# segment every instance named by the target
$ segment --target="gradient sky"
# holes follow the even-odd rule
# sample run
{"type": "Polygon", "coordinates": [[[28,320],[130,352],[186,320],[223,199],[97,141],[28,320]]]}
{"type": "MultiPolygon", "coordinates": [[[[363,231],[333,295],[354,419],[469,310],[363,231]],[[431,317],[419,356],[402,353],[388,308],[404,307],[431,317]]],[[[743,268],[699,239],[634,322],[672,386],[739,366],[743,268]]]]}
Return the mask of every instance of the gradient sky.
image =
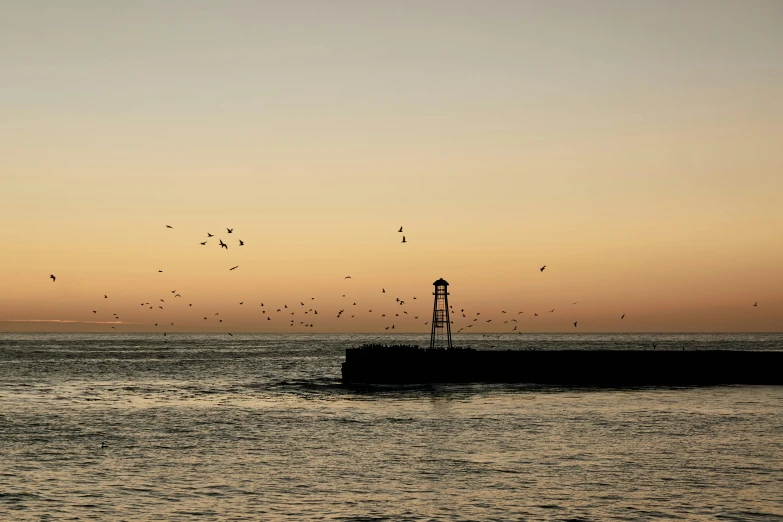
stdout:
{"type": "Polygon", "coordinates": [[[300,319],[317,324],[310,332],[325,331],[428,331],[433,280],[444,276],[451,284],[451,304],[494,320],[472,329],[487,332],[510,331],[500,311],[521,312],[519,330],[530,331],[583,331],[783,331],[783,3],[778,1],[326,2],[155,1],[3,1],[0,19],[0,249],[0,331],[106,331],[117,312],[119,331],[157,331],[174,321],[168,331],[301,331],[300,319]],[[297,315],[294,329],[280,313],[270,322],[259,312],[311,299],[320,315],[297,315]],[[405,299],[408,316],[403,316],[393,298],[405,299]],[[230,243],[228,252],[217,248],[218,237],[230,243]],[[398,226],[404,225],[408,243],[402,246],[398,226]],[[202,248],[208,231],[216,235],[202,248]]]}

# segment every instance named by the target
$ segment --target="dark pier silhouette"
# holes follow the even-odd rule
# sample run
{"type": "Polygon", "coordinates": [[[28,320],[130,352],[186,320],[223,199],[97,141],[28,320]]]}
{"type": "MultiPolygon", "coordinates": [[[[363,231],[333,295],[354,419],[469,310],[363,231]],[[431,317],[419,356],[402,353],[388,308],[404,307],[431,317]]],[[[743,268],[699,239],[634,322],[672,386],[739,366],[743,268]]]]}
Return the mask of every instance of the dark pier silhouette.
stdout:
{"type": "Polygon", "coordinates": [[[346,359],[342,366],[342,382],[360,384],[408,384],[481,382],[494,383],[520,383],[579,386],[669,386],[750,384],[759,385],[783,385],[783,351],[698,350],[491,350],[452,347],[448,299],[448,282],[441,278],[434,282],[435,289],[430,344],[428,349],[407,345],[369,345],[346,349],[346,359]]]}
{"type": "Polygon", "coordinates": [[[368,384],[484,383],[524,383],[554,385],[615,387],[630,386],[753,385],[783,385],[783,352],[765,351],[693,350],[552,350],[544,351],[510,350],[496,351],[465,348],[441,349],[424,349],[413,346],[367,346],[346,350],[346,360],[342,366],[343,383],[368,384]]]}

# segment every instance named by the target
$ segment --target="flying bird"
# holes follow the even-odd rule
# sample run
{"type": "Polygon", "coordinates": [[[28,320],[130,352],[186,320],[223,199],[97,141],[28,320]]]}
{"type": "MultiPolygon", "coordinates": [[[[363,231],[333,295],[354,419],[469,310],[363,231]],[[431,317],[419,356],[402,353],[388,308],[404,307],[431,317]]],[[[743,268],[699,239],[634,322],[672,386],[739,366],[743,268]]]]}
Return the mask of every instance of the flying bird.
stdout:
{"type": "Polygon", "coordinates": [[[236,269],[237,267],[238,269],[238,265],[236,266],[235,266],[231,268],[230,267],[230,271],[232,271],[236,269]]]}
{"type": "Polygon", "coordinates": [[[400,242],[404,243],[408,242],[406,240],[406,238],[403,234],[402,241],[400,242]]]}
{"type": "Polygon", "coordinates": [[[347,276],[343,279],[351,279],[351,276],[347,276]]]}
{"type": "Polygon", "coordinates": [[[244,246],[244,243],[240,238],[239,242],[239,246],[244,246]]]}
{"type": "Polygon", "coordinates": [[[202,246],[207,244],[207,241],[203,241],[205,242],[200,242],[200,246],[201,244],[202,246]]]}
{"type": "Polygon", "coordinates": [[[621,319],[624,319],[625,315],[626,314],[622,314],[621,319]]]}
{"type": "Polygon", "coordinates": [[[174,228],[170,225],[166,225],[166,228],[171,229],[172,229],[174,228]]]}
{"type": "Polygon", "coordinates": [[[54,283],[56,279],[56,278],[53,274],[49,276],[52,280],[54,283]]]}
{"type": "Polygon", "coordinates": [[[757,307],[757,304],[759,303],[755,302],[753,306],[756,307],[757,307]]]}
{"type": "Polygon", "coordinates": [[[233,228],[227,228],[227,232],[230,234],[231,233],[233,233],[233,228]]]}
{"type": "Polygon", "coordinates": [[[108,296],[106,295],[104,295],[104,298],[108,298],[108,296]]]}
{"type": "Polygon", "coordinates": [[[226,244],[222,242],[222,239],[220,239],[219,242],[219,246],[226,249],[228,248],[226,244]]]}
{"type": "Polygon", "coordinates": [[[208,237],[213,237],[213,235],[212,234],[208,232],[208,237]]]}
{"type": "Polygon", "coordinates": [[[576,326],[577,328],[577,321],[576,321],[573,323],[575,328],[576,326]]]}
{"type": "Polygon", "coordinates": [[[401,233],[403,232],[403,228],[402,225],[398,231],[400,233],[401,233]]]}
{"type": "Polygon", "coordinates": [[[160,273],[161,273],[164,271],[162,270],[157,271],[160,273]]]}
{"type": "Polygon", "coordinates": [[[547,265],[545,265],[541,267],[540,270],[542,272],[545,270],[546,266],[547,265]]]}

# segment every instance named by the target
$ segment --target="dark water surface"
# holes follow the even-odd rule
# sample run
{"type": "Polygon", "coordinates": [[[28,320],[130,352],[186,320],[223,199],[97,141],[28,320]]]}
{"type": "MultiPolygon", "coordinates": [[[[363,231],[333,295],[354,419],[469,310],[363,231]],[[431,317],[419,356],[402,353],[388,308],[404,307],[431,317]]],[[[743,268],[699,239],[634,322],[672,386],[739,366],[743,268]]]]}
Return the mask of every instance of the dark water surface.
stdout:
{"type": "MultiPolygon", "coordinates": [[[[578,389],[509,385],[426,386],[349,389],[338,383],[344,347],[380,339],[374,335],[204,335],[0,334],[0,520],[280,519],[397,520],[671,520],[783,520],[783,387],[648,388],[616,390],[578,389]]],[[[483,348],[649,348],[654,341],[659,348],[783,349],[783,334],[643,335],[504,335],[461,337],[459,344],[483,348]]],[[[393,341],[426,343],[427,337],[399,335],[393,341]]]]}

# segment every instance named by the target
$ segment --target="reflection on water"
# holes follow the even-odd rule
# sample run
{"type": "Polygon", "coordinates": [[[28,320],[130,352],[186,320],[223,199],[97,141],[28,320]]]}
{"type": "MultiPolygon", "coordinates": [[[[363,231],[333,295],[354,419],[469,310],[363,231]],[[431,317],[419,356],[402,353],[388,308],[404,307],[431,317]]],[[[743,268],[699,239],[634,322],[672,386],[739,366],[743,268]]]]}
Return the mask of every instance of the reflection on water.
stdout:
{"type": "MultiPolygon", "coordinates": [[[[213,519],[326,518],[481,520],[514,518],[603,520],[660,518],[758,520],[783,516],[783,387],[734,387],[615,390],[564,389],[518,385],[409,386],[353,389],[341,386],[338,379],[344,348],[378,338],[366,336],[178,335],[163,338],[149,335],[34,335],[0,334],[0,519],[138,519],[142,518],[189,519],[197,515],[213,519]]],[[[783,335],[586,335],[540,336],[463,337],[460,343],[479,347],[578,348],[667,347],[761,349],[783,349],[783,335]]],[[[417,336],[398,336],[394,340],[423,343],[417,336]]]]}

